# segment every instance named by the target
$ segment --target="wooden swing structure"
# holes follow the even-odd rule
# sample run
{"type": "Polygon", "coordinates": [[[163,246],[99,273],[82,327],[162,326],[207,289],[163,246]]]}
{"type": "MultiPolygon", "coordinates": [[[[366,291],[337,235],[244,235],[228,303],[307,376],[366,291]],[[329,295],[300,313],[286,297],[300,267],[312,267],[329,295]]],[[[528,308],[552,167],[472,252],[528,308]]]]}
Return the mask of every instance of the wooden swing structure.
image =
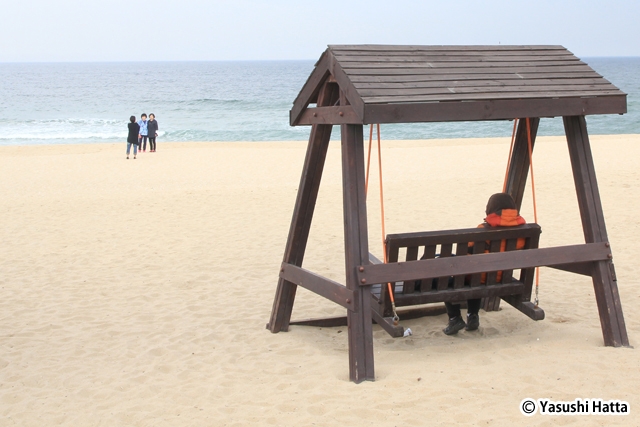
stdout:
{"type": "MultiPolygon", "coordinates": [[[[500,298],[534,320],[544,319],[544,312],[530,301],[535,267],[544,266],[592,277],[605,346],[629,346],[586,126],[586,114],[626,114],[626,95],[562,46],[442,46],[332,45],[323,53],[290,110],[291,126],[311,125],[311,133],[268,328],[272,332],[288,331],[297,286],[303,287],[347,308],[350,380],[357,382],[374,379],[372,321],[394,336],[402,336],[403,328],[393,321],[392,299],[398,307],[482,297],[485,310],[497,309],[500,298]],[[515,133],[505,187],[520,210],[540,117],[563,116],[563,120],[586,243],[538,249],[540,227],[535,223],[514,227],[478,228],[387,235],[385,264],[369,254],[365,189],[364,124],[520,119],[515,133]],[[333,124],[341,126],[341,138],[346,286],[302,268],[302,264],[333,124]],[[516,240],[525,239],[525,248],[516,251],[516,240]],[[467,254],[469,243],[474,243],[472,256],[451,256],[467,254]],[[514,270],[520,270],[519,278],[514,276],[514,270]]],[[[333,320],[306,323],[332,325],[333,320]]]]}

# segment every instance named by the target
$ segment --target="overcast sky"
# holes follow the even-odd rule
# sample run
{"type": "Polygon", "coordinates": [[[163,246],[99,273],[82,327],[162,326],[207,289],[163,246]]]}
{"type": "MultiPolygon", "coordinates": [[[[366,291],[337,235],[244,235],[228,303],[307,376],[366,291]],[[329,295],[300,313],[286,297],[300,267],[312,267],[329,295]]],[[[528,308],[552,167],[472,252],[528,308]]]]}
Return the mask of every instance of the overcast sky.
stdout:
{"type": "Polygon", "coordinates": [[[328,44],[560,44],[580,57],[597,56],[640,56],[640,0],[540,0],[536,1],[498,0],[378,1],[327,0],[323,1],[285,0],[256,1],[248,0],[159,0],[151,1],[97,0],[0,0],[0,62],[31,61],[127,61],[317,59],[328,44]]]}

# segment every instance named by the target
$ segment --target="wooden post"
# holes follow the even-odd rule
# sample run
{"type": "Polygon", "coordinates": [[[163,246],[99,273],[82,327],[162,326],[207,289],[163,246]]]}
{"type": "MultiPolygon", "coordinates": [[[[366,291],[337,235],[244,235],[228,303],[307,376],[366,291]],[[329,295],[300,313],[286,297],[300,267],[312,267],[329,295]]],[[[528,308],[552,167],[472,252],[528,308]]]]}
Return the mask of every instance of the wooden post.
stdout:
{"type": "Polygon", "coordinates": [[[371,286],[361,286],[358,280],[357,267],[369,264],[368,240],[365,187],[363,125],[341,125],[343,192],[343,205],[345,240],[346,287],[354,292],[355,311],[347,311],[348,325],[349,361],[350,380],[357,383],[367,380],[375,380],[374,370],[371,301],[371,286]]]}
{"type": "MultiPolygon", "coordinates": [[[[528,176],[530,161],[529,161],[527,128],[526,119],[522,117],[519,121],[514,144],[513,150],[510,161],[510,167],[507,179],[507,183],[506,192],[514,198],[518,212],[521,208],[528,176]]],[[[532,146],[532,151],[534,146],[540,119],[538,118],[529,118],[530,125],[532,146]]]]}
{"type": "MultiPolygon", "coordinates": [[[[563,119],[566,134],[585,239],[586,243],[604,242],[608,243],[608,239],[591,150],[584,116],[570,116],[563,119]]],[[[628,338],[612,262],[608,260],[595,262],[591,272],[605,346],[629,346],[628,338]]]]}
{"type": "MultiPolygon", "coordinates": [[[[526,118],[519,119],[513,150],[509,162],[509,169],[507,179],[506,193],[510,194],[515,200],[518,211],[520,211],[524,195],[530,164],[529,160],[527,127],[526,118]]],[[[484,298],[482,302],[482,308],[486,311],[498,311],[501,297],[492,297],[490,298],[484,298]]],[[[531,133],[532,151],[534,146],[540,119],[536,117],[528,119],[531,133]]]]}
{"type": "MultiPolygon", "coordinates": [[[[284,262],[300,267],[302,264],[323,170],[332,129],[333,125],[312,125],[311,132],[291,224],[283,258],[284,262]]],[[[267,328],[273,333],[288,330],[297,287],[294,283],[279,278],[270,319],[267,328]]],[[[332,105],[337,101],[339,94],[338,85],[330,83],[325,83],[318,96],[318,106],[325,106],[332,105]]]]}

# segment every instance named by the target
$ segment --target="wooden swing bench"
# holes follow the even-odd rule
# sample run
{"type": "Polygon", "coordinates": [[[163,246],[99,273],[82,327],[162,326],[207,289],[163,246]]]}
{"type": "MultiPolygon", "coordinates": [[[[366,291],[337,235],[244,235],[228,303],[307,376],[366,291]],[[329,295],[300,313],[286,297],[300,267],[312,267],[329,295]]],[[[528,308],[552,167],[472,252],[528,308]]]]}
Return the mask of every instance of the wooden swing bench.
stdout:
{"type": "MultiPolygon", "coordinates": [[[[393,234],[387,235],[386,242],[388,265],[394,263],[400,268],[414,264],[418,259],[430,261],[421,263],[426,273],[421,279],[390,283],[394,293],[396,307],[414,306],[432,303],[451,302],[461,302],[469,299],[482,298],[484,310],[491,311],[497,308],[501,298],[533,320],[544,320],[544,311],[530,302],[535,267],[521,268],[518,278],[514,277],[514,268],[477,271],[471,274],[441,274],[448,271],[458,273],[455,263],[464,261],[473,265],[491,265],[491,261],[483,264],[481,256],[486,257],[487,253],[500,253],[504,241],[504,252],[515,251],[518,239],[524,239],[524,246],[521,250],[537,249],[541,230],[538,224],[527,224],[513,227],[476,228],[393,234]]],[[[404,328],[394,323],[389,292],[386,284],[372,286],[372,318],[393,337],[403,337],[404,328]]],[[[383,263],[370,254],[370,261],[373,265],[383,263]]]]}
{"type": "MultiPolygon", "coordinates": [[[[437,302],[484,298],[485,308],[494,309],[502,299],[533,319],[541,320],[545,313],[530,302],[534,267],[544,266],[591,277],[605,346],[629,346],[587,129],[586,116],[597,114],[623,114],[627,112],[626,95],[562,46],[454,46],[344,45],[327,47],[294,102],[289,116],[291,126],[312,126],[267,330],[276,333],[288,330],[298,285],[305,288],[345,308],[349,357],[349,378],[356,383],[375,379],[372,319],[394,336],[404,330],[393,325],[388,300],[393,295],[398,306],[422,305],[437,302]],[[514,120],[514,131],[503,191],[512,196],[519,211],[521,207],[540,117],[562,117],[585,242],[566,246],[538,248],[540,229],[535,223],[511,228],[469,229],[391,235],[386,236],[385,263],[378,263],[369,253],[365,170],[364,125],[380,124],[514,120]],[[340,125],[345,263],[345,279],[342,284],[302,267],[333,127],[340,125]],[[526,239],[525,249],[515,250],[518,237],[526,239]],[[471,256],[467,256],[470,241],[474,243],[471,256]],[[505,252],[501,252],[501,241],[505,241],[505,252]],[[394,289],[386,295],[388,284],[394,289]]],[[[327,319],[323,326],[336,326],[335,320],[327,319]]]]}

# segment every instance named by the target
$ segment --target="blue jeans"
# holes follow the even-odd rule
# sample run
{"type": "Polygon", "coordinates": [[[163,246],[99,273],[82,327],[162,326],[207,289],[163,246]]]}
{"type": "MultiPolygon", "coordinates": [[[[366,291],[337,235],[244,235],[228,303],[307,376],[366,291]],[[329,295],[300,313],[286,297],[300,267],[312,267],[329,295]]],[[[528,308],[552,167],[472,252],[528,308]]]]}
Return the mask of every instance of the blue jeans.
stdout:
{"type": "Polygon", "coordinates": [[[126,152],[127,156],[129,155],[132,144],[133,146],[133,153],[135,157],[137,154],[137,144],[133,143],[127,143],[127,150],[126,152]]]}

